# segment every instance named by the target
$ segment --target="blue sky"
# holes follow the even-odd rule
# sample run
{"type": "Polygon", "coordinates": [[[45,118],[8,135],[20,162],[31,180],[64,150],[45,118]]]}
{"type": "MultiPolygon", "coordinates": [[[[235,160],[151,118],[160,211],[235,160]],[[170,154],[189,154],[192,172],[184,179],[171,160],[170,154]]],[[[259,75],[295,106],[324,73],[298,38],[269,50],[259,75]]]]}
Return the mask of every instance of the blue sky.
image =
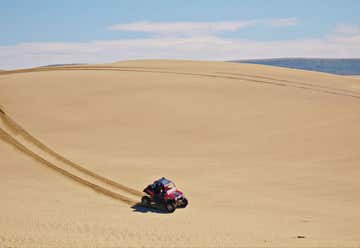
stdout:
{"type": "Polygon", "coordinates": [[[285,57],[360,57],[360,11],[360,0],[282,1],[261,0],[245,1],[197,0],[190,1],[182,0],[102,1],[64,0],[60,1],[42,0],[23,1],[11,0],[7,1],[1,0],[0,15],[0,68],[10,68],[27,67],[55,63],[86,63],[109,62],[117,60],[159,58],[220,60],[250,58],[285,57]]]}

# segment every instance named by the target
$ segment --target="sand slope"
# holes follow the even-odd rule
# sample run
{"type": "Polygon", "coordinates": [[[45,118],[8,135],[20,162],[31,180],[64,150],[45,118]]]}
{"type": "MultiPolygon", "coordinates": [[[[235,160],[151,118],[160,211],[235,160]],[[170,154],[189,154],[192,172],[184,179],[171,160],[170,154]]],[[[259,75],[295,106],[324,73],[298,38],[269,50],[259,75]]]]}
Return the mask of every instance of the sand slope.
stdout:
{"type": "Polygon", "coordinates": [[[196,246],[359,246],[360,212],[359,179],[360,145],[360,86],[358,79],[327,74],[257,65],[216,62],[172,61],[129,61],[105,65],[53,67],[0,72],[0,104],[6,113],[1,115],[1,135],[0,145],[1,169],[0,192],[4,203],[0,207],[0,246],[59,246],[196,246]],[[166,176],[174,180],[190,199],[190,206],[169,215],[132,207],[140,198],[136,193],[159,176],[166,176]],[[55,166],[70,173],[62,173],[50,166],[55,166]],[[297,235],[305,235],[306,239],[297,239],[297,235]],[[74,180],[73,175],[85,181],[74,180]]]}

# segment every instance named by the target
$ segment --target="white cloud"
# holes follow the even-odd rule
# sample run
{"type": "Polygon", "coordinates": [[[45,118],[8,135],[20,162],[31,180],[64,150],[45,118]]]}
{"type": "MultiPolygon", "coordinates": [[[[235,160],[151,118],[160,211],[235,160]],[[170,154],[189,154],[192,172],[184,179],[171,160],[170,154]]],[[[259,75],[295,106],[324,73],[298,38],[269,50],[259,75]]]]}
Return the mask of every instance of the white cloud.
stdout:
{"type": "Polygon", "coordinates": [[[360,35],[360,27],[356,25],[339,24],[335,26],[334,35],[337,36],[349,36],[360,35]]]}
{"type": "Polygon", "coordinates": [[[255,24],[255,21],[236,21],[232,22],[173,22],[169,23],[165,22],[160,22],[156,23],[152,22],[138,22],[126,24],[120,24],[109,27],[110,30],[128,31],[137,32],[143,32],[159,34],[164,35],[170,34],[171,35],[192,35],[190,36],[198,35],[202,35],[216,33],[224,31],[235,31],[255,24]]]}
{"type": "Polygon", "coordinates": [[[165,36],[137,39],[131,39],[107,41],[93,41],[77,43],[22,43],[10,46],[0,46],[0,69],[9,69],[31,67],[51,64],[74,63],[102,63],[133,59],[183,59],[206,60],[228,60],[258,58],[289,57],[312,57],[335,58],[360,58],[360,34],[353,32],[346,32],[346,35],[333,35],[337,29],[332,34],[324,38],[295,40],[271,41],[259,41],[230,38],[226,38],[210,34],[180,37],[176,36],[165,36]]]}
{"type": "Polygon", "coordinates": [[[297,18],[291,17],[293,18],[277,19],[272,19],[264,21],[262,22],[265,24],[276,27],[280,27],[293,26],[297,25],[297,18]]]}
{"type": "Polygon", "coordinates": [[[277,27],[286,26],[294,26],[297,22],[297,18],[287,18],[285,19],[254,20],[231,21],[215,22],[138,22],[123,24],[119,24],[108,27],[109,30],[127,31],[136,32],[144,32],[157,34],[164,35],[192,35],[190,36],[199,35],[204,35],[215,34],[221,32],[233,32],[245,28],[257,25],[265,25],[277,27]]]}

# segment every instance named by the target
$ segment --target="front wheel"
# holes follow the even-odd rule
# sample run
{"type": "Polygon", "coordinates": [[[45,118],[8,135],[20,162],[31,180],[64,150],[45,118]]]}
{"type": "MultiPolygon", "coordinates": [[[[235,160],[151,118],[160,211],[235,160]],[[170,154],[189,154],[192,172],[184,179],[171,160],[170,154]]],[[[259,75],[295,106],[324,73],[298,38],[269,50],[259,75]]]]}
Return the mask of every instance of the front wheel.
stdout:
{"type": "Polygon", "coordinates": [[[146,196],[143,196],[141,200],[141,204],[144,206],[150,206],[151,202],[151,201],[150,197],[146,196]]]}
{"type": "Polygon", "coordinates": [[[176,208],[176,204],[172,201],[169,201],[165,203],[165,207],[166,209],[169,213],[173,213],[174,212],[176,208]]]}
{"type": "Polygon", "coordinates": [[[184,197],[181,201],[181,203],[179,207],[181,208],[185,208],[188,204],[188,202],[187,198],[184,197]]]}

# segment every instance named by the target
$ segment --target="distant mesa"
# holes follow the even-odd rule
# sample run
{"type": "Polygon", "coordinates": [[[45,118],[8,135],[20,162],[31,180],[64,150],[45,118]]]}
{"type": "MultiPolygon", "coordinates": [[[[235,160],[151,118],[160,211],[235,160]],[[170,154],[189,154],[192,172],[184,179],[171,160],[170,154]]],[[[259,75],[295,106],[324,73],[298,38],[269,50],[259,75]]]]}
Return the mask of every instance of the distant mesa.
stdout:
{"type": "Polygon", "coordinates": [[[263,59],[243,60],[239,60],[231,61],[229,62],[242,63],[246,63],[266,65],[284,67],[289,68],[306,70],[322,72],[335,74],[342,75],[360,75],[360,59],[331,59],[309,58],[278,58],[276,59],[263,59]]]}

